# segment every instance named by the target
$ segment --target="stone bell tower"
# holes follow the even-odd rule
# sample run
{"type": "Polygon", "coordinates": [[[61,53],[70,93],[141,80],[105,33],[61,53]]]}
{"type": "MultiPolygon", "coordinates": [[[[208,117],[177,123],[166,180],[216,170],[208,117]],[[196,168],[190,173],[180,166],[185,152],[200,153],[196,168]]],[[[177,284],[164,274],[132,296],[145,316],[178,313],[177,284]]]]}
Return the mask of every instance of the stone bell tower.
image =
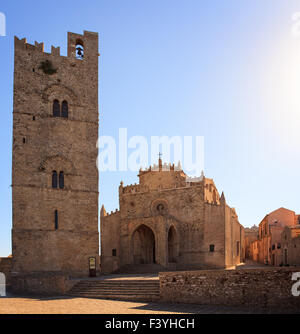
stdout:
{"type": "Polygon", "coordinates": [[[98,196],[98,170],[96,164],[97,155],[98,119],[98,33],[84,31],[83,35],[68,32],[68,56],[61,56],[59,47],[51,47],[51,53],[44,52],[44,43],[28,44],[26,40],[15,37],[13,129],[12,176],[13,222],[12,235],[13,263],[12,273],[16,276],[31,273],[57,272],[73,276],[85,277],[89,275],[89,258],[96,258],[96,269],[99,270],[98,196]]]}

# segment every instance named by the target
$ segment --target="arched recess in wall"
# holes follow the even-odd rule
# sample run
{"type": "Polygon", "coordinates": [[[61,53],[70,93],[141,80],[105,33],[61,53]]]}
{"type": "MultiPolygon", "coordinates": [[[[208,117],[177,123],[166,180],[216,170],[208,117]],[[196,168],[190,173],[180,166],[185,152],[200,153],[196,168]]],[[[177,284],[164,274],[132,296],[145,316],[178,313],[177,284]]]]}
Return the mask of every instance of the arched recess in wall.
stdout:
{"type": "Polygon", "coordinates": [[[178,234],[174,226],[173,225],[169,228],[168,235],[168,262],[171,263],[176,263],[178,262],[179,250],[179,241],[178,234]]]}
{"type": "Polygon", "coordinates": [[[142,224],[133,232],[131,240],[131,246],[133,258],[133,264],[151,264],[156,263],[156,254],[155,241],[155,237],[154,233],[151,228],[143,224],[142,224]]]}

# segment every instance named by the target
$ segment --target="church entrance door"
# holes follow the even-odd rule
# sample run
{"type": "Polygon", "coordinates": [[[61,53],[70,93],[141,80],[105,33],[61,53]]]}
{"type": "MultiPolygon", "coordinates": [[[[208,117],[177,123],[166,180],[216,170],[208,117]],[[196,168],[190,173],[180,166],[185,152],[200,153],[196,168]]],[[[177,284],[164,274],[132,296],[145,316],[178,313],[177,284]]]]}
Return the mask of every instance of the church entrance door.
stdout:
{"type": "Polygon", "coordinates": [[[132,240],[133,250],[133,256],[134,264],[151,264],[155,263],[156,259],[155,250],[155,237],[153,232],[150,228],[145,225],[140,225],[137,229],[133,234],[132,240]]]}

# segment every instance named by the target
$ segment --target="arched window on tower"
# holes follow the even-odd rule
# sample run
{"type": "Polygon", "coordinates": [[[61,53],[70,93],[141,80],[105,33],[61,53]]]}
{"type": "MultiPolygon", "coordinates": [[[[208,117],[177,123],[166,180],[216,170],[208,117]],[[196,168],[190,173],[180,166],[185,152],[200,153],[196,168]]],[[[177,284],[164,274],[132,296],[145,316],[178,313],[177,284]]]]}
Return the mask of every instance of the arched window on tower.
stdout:
{"type": "Polygon", "coordinates": [[[56,171],[53,171],[52,174],[52,188],[57,188],[58,184],[58,176],[56,171]]]}
{"type": "Polygon", "coordinates": [[[62,104],[62,109],[61,116],[65,118],[68,118],[68,103],[67,101],[63,101],[62,104]]]}
{"type": "Polygon", "coordinates": [[[59,174],[59,187],[60,189],[64,189],[64,173],[62,170],[59,174]]]}
{"type": "Polygon", "coordinates": [[[58,100],[54,100],[53,103],[53,117],[60,117],[60,104],[58,100]]]}
{"type": "Polygon", "coordinates": [[[84,56],[84,46],[82,41],[81,40],[77,40],[76,43],[76,59],[83,60],[84,56]]]}

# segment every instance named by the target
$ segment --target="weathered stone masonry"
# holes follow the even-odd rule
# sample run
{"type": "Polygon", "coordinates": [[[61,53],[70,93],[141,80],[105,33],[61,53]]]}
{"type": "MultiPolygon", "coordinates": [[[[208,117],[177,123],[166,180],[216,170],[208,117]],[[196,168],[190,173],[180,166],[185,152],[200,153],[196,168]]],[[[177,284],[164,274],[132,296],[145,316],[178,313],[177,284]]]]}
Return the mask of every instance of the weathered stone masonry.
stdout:
{"type": "Polygon", "coordinates": [[[212,270],[181,272],[165,272],[159,274],[160,282],[160,293],[161,301],[170,302],[223,305],[240,306],[244,305],[252,308],[263,309],[263,308],[281,310],[300,310],[300,297],[293,296],[291,291],[292,285],[297,282],[292,280],[292,273],[300,271],[300,268],[281,268],[226,270],[212,270]]]}
{"type": "Polygon", "coordinates": [[[203,176],[196,179],[189,179],[179,166],[161,164],[163,160],[159,159],[159,164],[139,172],[139,184],[124,187],[122,182],[119,188],[120,209],[109,215],[102,206],[101,215],[101,269],[105,273],[121,270],[126,271],[130,267],[137,271],[140,265],[159,265],[161,271],[165,268],[175,270],[218,268],[225,268],[234,266],[244,260],[244,228],[239,222],[235,210],[227,205],[223,193],[220,197],[212,179],[203,176]]]}
{"type": "Polygon", "coordinates": [[[12,182],[13,206],[12,249],[13,253],[12,276],[18,278],[27,277],[28,273],[40,273],[45,276],[46,272],[74,276],[89,276],[89,257],[96,257],[99,271],[98,197],[98,171],[96,165],[97,154],[98,122],[98,34],[85,31],[83,35],[68,33],[68,57],[61,56],[59,48],[52,47],[51,53],[44,53],[44,43],[27,44],[26,39],[20,40],[15,36],[14,98],[13,115],[13,159],[12,182]],[[76,50],[77,46],[84,50],[83,58],[76,50]],[[56,184],[53,176],[57,173],[56,184]]]}

